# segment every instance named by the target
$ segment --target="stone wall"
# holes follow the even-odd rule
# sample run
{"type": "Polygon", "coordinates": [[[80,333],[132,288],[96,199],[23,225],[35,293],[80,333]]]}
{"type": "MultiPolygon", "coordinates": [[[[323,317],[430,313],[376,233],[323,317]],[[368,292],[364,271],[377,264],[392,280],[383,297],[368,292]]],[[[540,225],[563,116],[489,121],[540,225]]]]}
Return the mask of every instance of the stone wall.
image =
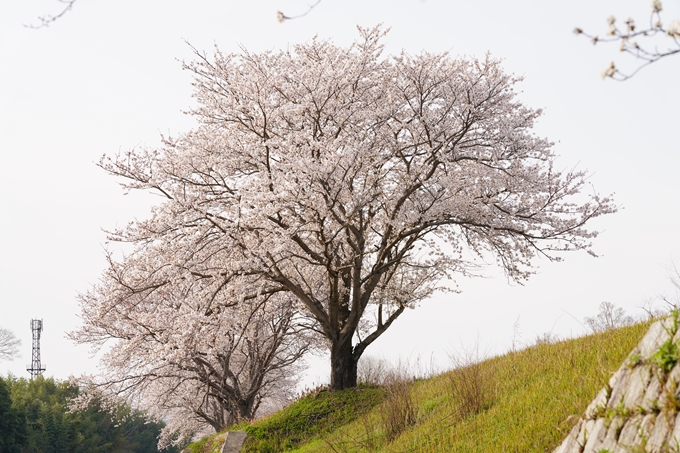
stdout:
{"type": "Polygon", "coordinates": [[[678,313],[664,320],[655,322],[638,345],[589,406],[567,437],[553,453],[680,453],[680,393],[678,388],[680,381],[680,359],[678,323],[678,313]]]}

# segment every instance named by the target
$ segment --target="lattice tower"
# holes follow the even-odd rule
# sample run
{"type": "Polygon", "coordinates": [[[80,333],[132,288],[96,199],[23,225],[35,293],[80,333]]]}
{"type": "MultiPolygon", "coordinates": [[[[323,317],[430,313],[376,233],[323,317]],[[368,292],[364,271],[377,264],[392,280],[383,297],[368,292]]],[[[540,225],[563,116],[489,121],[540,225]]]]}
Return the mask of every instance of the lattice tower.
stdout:
{"type": "Polygon", "coordinates": [[[33,319],[31,320],[32,340],[32,362],[30,366],[27,366],[27,370],[30,374],[32,379],[45,372],[45,367],[41,365],[40,348],[40,342],[41,332],[43,328],[43,320],[33,319]]]}

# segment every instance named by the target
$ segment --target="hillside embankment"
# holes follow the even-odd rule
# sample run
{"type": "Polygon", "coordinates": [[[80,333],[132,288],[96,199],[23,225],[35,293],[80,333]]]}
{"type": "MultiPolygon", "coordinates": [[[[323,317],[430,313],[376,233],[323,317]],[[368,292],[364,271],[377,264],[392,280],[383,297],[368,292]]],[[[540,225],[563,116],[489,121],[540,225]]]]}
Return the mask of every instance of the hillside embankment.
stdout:
{"type": "MultiPolygon", "coordinates": [[[[301,453],[398,452],[475,452],[484,453],[529,452],[542,453],[555,451],[575,429],[590,431],[585,410],[622,365],[630,361],[631,353],[650,328],[651,321],[578,338],[552,343],[541,342],[525,349],[478,362],[470,355],[455,369],[427,379],[414,379],[401,373],[401,379],[385,377],[383,385],[363,385],[358,388],[339,392],[330,392],[320,389],[307,395],[280,411],[254,422],[231,427],[248,433],[243,452],[278,452],[289,451],[301,453]]],[[[224,435],[207,437],[186,449],[193,453],[219,452],[224,441],[224,435]]],[[[641,363],[651,364],[650,359],[643,358],[641,363]]],[[[594,453],[615,453],[604,450],[594,453]]]]}

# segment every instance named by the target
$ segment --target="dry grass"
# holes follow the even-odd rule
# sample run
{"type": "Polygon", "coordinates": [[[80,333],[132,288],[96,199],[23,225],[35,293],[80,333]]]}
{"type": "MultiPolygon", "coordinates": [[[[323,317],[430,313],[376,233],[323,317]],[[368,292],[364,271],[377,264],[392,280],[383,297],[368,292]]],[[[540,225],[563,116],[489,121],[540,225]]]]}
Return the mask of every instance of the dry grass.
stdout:
{"type": "Polygon", "coordinates": [[[402,373],[398,373],[387,379],[387,384],[385,388],[385,397],[380,409],[381,418],[386,440],[390,442],[397,438],[400,434],[408,428],[416,424],[417,418],[417,408],[412,389],[414,382],[402,373]]]}
{"type": "Polygon", "coordinates": [[[495,368],[487,363],[483,363],[479,355],[477,347],[451,357],[454,370],[446,375],[449,381],[451,400],[453,404],[453,414],[457,419],[464,418],[477,414],[490,407],[495,398],[496,384],[496,373],[495,368]]]}

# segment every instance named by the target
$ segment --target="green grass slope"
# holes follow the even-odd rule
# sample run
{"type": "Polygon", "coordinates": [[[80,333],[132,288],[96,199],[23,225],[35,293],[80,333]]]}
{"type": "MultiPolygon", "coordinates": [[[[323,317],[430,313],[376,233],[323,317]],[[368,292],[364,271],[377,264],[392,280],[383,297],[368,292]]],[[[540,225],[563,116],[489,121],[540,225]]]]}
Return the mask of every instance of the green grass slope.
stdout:
{"type": "MultiPolygon", "coordinates": [[[[640,340],[649,327],[649,322],[554,344],[543,344],[460,368],[426,380],[408,380],[382,388],[366,387],[334,393],[322,392],[307,396],[279,412],[252,424],[245,424],[232,428],[246,430],[249,435],[244,452],[269,452],[292,451],[300,453],[333,452],[338,453],[361,452],[522,452],[550,452],[560,443],[593,398],[640,340]]],[[[192,453],[207,453],[217,446],[208,438],[190,446],[192,453]]]]}

